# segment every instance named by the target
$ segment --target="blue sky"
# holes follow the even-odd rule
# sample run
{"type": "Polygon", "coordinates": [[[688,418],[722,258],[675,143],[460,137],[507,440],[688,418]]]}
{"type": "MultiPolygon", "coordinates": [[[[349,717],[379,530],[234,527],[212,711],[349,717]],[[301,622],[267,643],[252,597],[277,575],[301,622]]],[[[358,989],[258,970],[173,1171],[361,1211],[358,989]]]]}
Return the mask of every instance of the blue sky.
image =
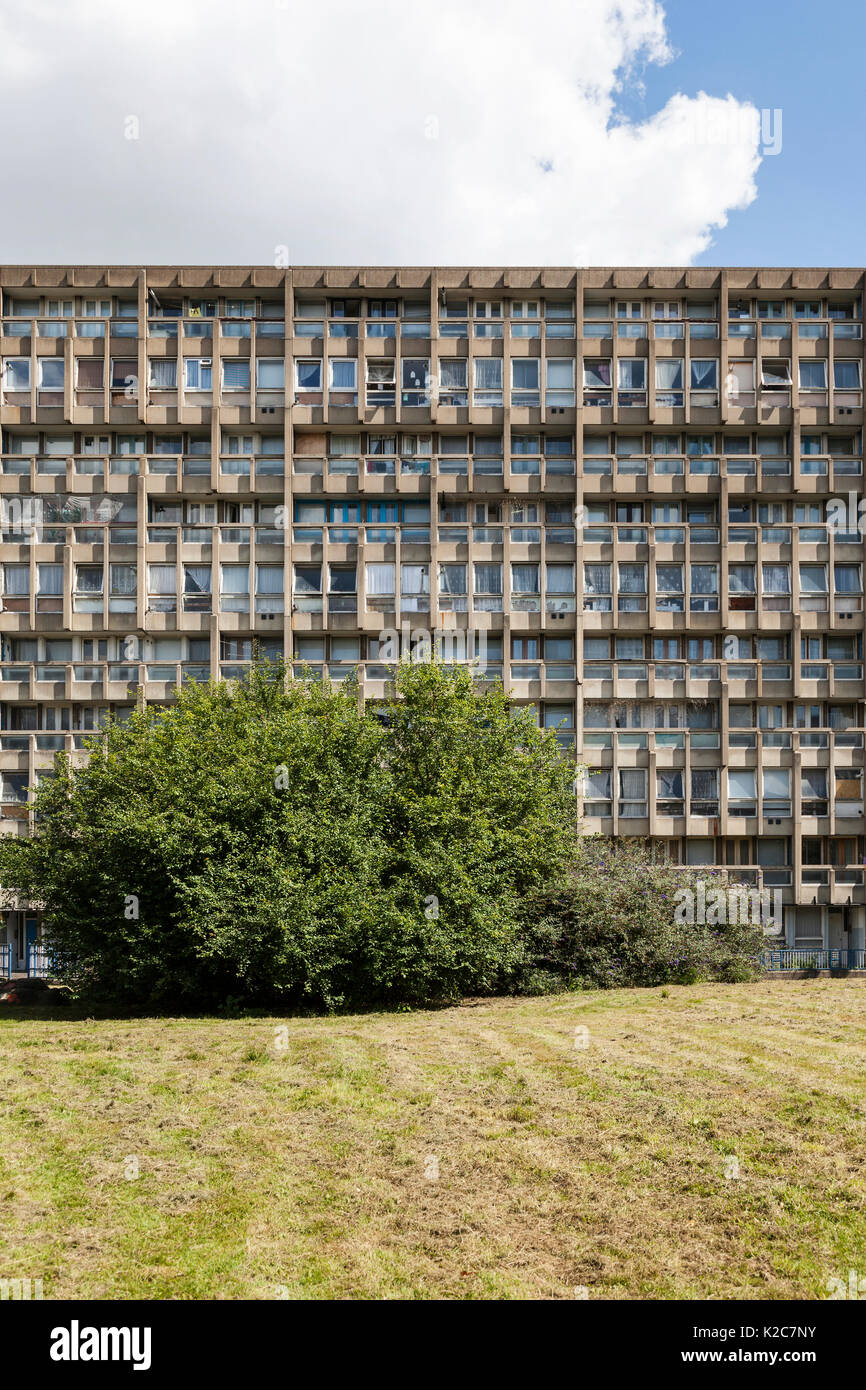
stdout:
{"type": "Polygon", "coordinates": [[[735,2],[712,7],[693,0],[665,0],[667,39],[680,56],[666,66],[648,65],[644,73],[646,99],[629,97],[620,104],[630,119],[646,119],[677,90],[691,94],[702,89],[712,96],[731,94],[760,108],[782,108],[782,152],[763,159],[757,176],[758,196],[748,209],[730,212],[728,227],[714,232],[714,246],[695,257],[696,264],[797,265],[862,265],[866,251],[866,190],[862,146],[866,93],[863,76],[866,30],[866,4],[861,0],[837,0],[833,3],[787,0],[782,4],[735,2]]]}

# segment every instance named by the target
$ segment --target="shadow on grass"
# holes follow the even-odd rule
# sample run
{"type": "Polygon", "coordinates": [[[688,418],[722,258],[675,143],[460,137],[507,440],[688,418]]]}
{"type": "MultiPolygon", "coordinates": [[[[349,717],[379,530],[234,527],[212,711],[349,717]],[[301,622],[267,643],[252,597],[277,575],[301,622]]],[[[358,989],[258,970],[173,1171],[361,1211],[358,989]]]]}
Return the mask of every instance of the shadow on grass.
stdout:
{"type": "Polygon", "coordinates": [[[35,1021],[80,1023],[85,1022],[150,1020],[154,1019],[223,1022],[265,1018],[298,1019],[336,1018],[355,1016],[400,1015],[437,1012],[453,1008],[469,1009],[509,1000],[514,1002],[538,996],[509,994],[413,1003],[382,1003],[365,1006],[354,1005],[330,1010],[279,1004],[205,1008],[179,1005],[123,1006],[72,1001],[62,1005],[36,1004],[0,1004],[0,1022],[27,1023],[35,1021]]]}

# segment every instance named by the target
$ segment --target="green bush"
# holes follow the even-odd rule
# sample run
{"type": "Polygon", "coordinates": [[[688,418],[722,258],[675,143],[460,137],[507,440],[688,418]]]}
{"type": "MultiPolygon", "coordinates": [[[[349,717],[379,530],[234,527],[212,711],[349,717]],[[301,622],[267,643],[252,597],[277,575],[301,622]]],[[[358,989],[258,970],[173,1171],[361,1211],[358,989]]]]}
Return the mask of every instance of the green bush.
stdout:
{"type": "MultiPolygon", "coordinates": [[[[526,948],[527,972],[543,970],[559,978],[563,987],[649,986],[665,983],[689,983],[701,980],[738,981],[753,979],[760,973],[758,958],[766,943],[761,926],[738,921],[683,921],[684,890],[693,892],[698,900],[702,880],[706,899],[716,890],[737,886],[711,871],[685,870],[663,862],[655,862],[643,840],[588,837],[578,843],[574,859],[562,881],[538,895],[533,905],[526,948]]],[[[712,919],[713,913],[697,910],[692,915],[712,919]]],[[[735,914],[725,909],[725,918],[744,915],[738,910],[735,914]]]]}
{"type": "Polygon", "coordinates": [[[237,686],[185,684],[172,706],[139,708],[124,724],[110,723],[86,765],[73,771],[58,757],[55,777],[38,790],[36,835],[0,844],[0,878],[44,906],[46,930],[76,987],[119,1003],[213,1005],[232,997],[330,1008],[393,1001],[428,1001],[505,988],[521,965],[528,899],[561,875],[573,844],[573,769],[527,710],[514,710],[500,689],[480,694],[469,673],[432,664],[402,665],[396,672],[396,696],[380,710],[360,710],[356,685],[286,680],[283,668],[257,668],[237,686]]]}

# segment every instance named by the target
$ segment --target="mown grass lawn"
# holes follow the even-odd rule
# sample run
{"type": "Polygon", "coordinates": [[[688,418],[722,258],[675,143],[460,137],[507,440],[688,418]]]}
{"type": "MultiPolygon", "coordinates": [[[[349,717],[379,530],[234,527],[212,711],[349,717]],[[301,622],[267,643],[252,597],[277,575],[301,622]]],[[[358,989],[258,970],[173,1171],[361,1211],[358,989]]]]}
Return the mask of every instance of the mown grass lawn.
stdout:
{"type": "Polygon", "coordinates": [[[266,1298],[557,1298],[646,1299],[822,1298],[829,1279],[866,1268],[866,981],[815,981],[623,991],[472,1003],[447,1010],[309,1019],[213,1018],[83,1019],[72,1013],[6,1008],[0,1016],[0,1278],[43,1278],[45,1297],[266,1298]]]}

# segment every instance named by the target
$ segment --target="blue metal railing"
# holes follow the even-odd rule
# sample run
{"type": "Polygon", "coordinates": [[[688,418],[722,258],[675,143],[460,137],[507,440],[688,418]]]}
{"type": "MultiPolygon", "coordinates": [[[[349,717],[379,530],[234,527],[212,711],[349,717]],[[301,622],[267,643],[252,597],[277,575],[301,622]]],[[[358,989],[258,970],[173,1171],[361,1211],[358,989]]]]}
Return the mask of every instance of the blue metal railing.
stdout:
{"type": "Polygon", "coordinates": [[[56,959],[52,951],[43,942],[36,942],[29,945],[27,953],[27,975],[31,978],[50,978],[58,975],[56,959]]]}
{"type": "Polygon", "coordinates": [[[766,971],[795,971],[813,969],[825,970],[842,969],[866,970],[866,949],[832,948],[787,948],[764,952],[760,960],[766,971]]]}

